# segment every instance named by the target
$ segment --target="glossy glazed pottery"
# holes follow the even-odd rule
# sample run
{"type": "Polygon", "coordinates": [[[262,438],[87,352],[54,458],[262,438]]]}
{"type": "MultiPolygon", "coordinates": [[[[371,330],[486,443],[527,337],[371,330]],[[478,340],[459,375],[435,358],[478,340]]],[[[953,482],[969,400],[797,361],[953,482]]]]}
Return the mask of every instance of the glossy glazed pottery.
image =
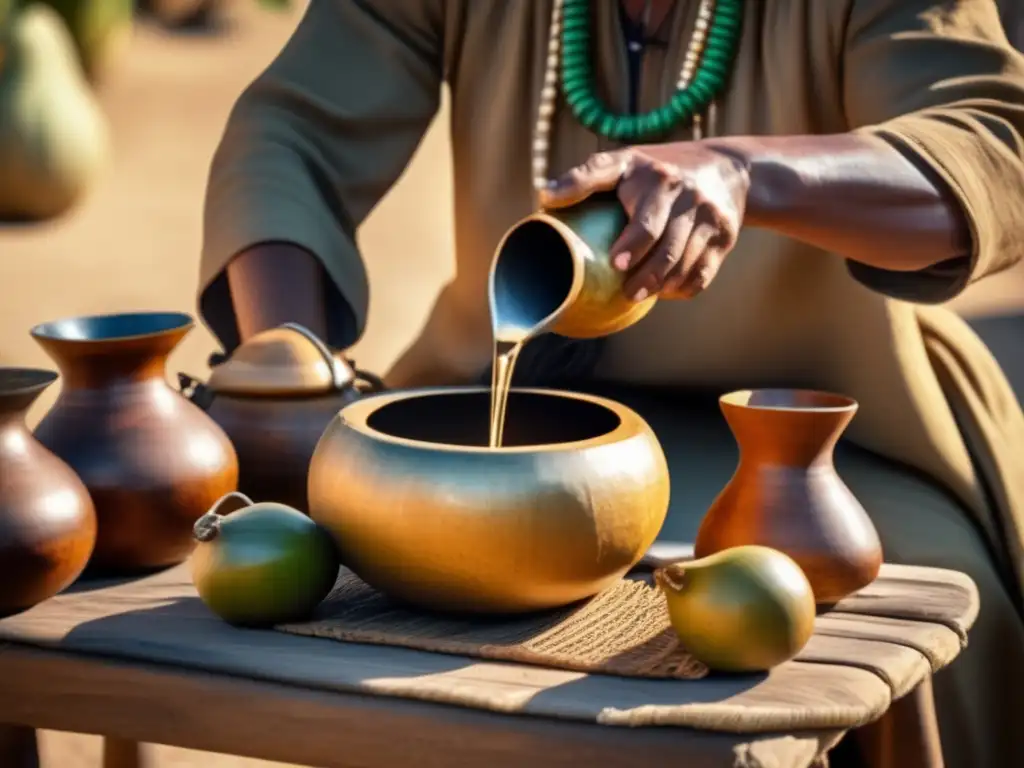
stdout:
{"type": "Polygon", "coordinates": [[[656,300],[653,296],[641,302],[633,302],[623,294],[624,274],[613,267],[609,250],[627,223],[626,213],[614,194],[599,194],[571,208],[535,213],[519,221],[504,235],[497,248],[491,270],[489,287],[492,310],[511,329],[496,329],[497,333],[519,330],[535,329],[573,338],[590,338],[604,336],[625,329],[642,319],[653,307],[656,300]]]}
{"type": "Polygon", "coordinates": [[[0,618],[27,609],[55,595],[73,583],[86,566],[95,544],[97,525],[93,504],[84,485],[71,469],[36,440],[25,424],[26,412],[41,393],[57,379],[57,373],[36,369],[0,368],[0,618]]]}
{"type": "Polygon", "coordinates": [[[91,567],[101,571],[128,572],[175,564],[185,559],[193,548],[192,525],[216,500],[237,487],[237,460],[227,436],[209,417],[169,386],[164,377],[168,357],[194,324],[186,314],[153,312],[74,318],[38,325],[31,335],[56,362],[62,374],[62,390],[52,408],[36,428],[36,438],[73,468],[86,485],[95,505],[99,526],[91,567]]]}
{"type": "Polygon", "coordinates": [[[700,527],[695,544],[695,556],[701,558],[736,545],[758,544],[778,549],[793,558],[807,575],[819,604],[832,604],[875,580],[882,562],[882,549],[876,530],[862,506],[837,473],[833,462],[834,447],[858,409],[856,401],[836,394],[802,390],[755,390],[730,393],[720,399],[721,408],[740,448],[740,462],[732,479],[711,506],[700,527]]]}
{"type": "Polygon", "coordinates": [[[332,353],[320,339],[299,324],[287,324],[255,335],[237,348],[228,360],[214,367],[207,385],[183,374],[178,376],[184,393],[218,423],[234,444],[239,463],[239,490],[256,501],[276,501],[303,511],[308,511],[306,488],[309,463],[320,435],[342,406],[360,397],[364,392],[382,386],[376,378],[354,370],[348,362],[332,353]]]}
{"type": "Polygon", "coordinates": [[[488,450],[489,389],[472,387],[399,391],[366,397],[345,407],[327,428],[314,453],[309,476],[310,515],[333,534],[344,565],[391,597],[432,609],[461,612],[510,613],[551,608],[592,596],[625,574],[640,559],[658,534],[668,509],[669,481],[665,457],[650,427],[632,410],[604,398],[558,391],[514,389],[509,398],[504,446],[488,450]]]}

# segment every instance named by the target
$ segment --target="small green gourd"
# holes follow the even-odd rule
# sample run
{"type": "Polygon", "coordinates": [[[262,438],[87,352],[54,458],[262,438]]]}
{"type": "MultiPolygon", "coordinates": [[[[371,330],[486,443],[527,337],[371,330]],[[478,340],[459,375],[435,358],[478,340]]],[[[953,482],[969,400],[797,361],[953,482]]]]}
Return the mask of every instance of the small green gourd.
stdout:
{"type": "Polygon", "coordinates": [[[339,569],[338,553],[330,534],[306,515],[286,505],[270,502],[255,503],[243,494],[234,492],[225,496],[194,524],[194,534],[197,544],[191,559],[193,583],[202,601],[211,611],[230,624],[243,627],[267,627],[275,624],[306,619],[334,587],[339,569]]]}

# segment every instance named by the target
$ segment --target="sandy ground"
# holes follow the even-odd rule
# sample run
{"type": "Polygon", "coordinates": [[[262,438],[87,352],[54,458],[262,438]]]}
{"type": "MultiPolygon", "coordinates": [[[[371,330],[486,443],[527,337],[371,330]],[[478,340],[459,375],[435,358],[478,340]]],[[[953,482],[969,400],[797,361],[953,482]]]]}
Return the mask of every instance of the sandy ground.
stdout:
{"type": "MultiPolygon", "coordinates": [[[[234,98],[280,49],[298,18],[298,12],[282,15],[254,11],[251,0],[237,0],[230,8],[228,28],[217,34],[173,36],[140,26],[123,61],[102,86],[100,95],[112,122],[117,152],[111,169],[89,198],[71,214],[53,225],[0,230],[0,365],[51,365],[26,332],[34,323],[75,314],[159,308],[192,311],[199,248],[202,194],[208,163],[234,98]]],[[[365,224],[360,234],[373,288],[369,330],[353,354],[362,366],[378,370],[387,366],[410,339],[424,317],[436,290],[451,273],[451,187],[450,158],[443,111],[406,174],[365,224]]],[[[969,316],[1009,312],[1024,307],[1024,266],[970,291],[956,305],[969,316]]],[[[91,768],[99,765],[99,738],[46,732],[42,744],[46,768],[91,768]]],[[[153,746],[150,752],[158,768],[254,768],[268,763],[153,746]]],[[[214,343],[204,329],[196,328],[173,359],[172,368],[201,373],[214,343]]],[[[43,398],[32,416],[37,417],[56,394],[56,387],[43,398]]]]}

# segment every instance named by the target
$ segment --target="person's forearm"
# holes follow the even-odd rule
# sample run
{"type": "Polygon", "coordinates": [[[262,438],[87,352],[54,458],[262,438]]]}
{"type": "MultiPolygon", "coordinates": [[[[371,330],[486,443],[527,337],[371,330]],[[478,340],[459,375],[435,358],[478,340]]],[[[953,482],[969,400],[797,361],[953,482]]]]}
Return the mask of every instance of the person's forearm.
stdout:
{"type": "Polygon", "coordinates": [[[943,186],[883,139],[853,134],[821,136],[763,137],[732,137],[707,141],[742,159],[750,171],[751,187],[746,216],[747,225],[769,229],[870,266],[897,271],[916,271],[970,252],[970,233],[962,209],[943,186]]]}
{"type": "Polygon", "coordinates": [[[323,339],[327,338],[327,319],[325,303],[325,276],[323,268],[313,255],[298,246],[286,243],[265,243],[256,245],[237,255],[227,266],[227,277],[240,338],[242,343],[256,333],[289,322],[301,324],[323,339]]]}

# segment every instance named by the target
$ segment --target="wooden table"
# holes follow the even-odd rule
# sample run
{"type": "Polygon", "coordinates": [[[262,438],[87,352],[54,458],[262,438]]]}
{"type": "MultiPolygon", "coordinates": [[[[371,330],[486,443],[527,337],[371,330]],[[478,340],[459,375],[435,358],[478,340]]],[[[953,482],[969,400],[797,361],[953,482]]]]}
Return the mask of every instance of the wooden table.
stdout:
{"type": "Polygon", "coordinates": [[[267,632],[235,630],[210,615],[196,597],[185,566],[133,581],[82,585],[0,625],[0,732],[1,766],[15,766],[15,744],[33,744],[32,727],[106,735],[110,746],[108,766],[135,764],[134,742],[149,742],[333,768],[415,766],[559,767],[592,764],[606,767],[668,765],[803,768],[818,764],[845,733],[856,728],[872,762],[897,759],[901,768],[935,764],[930,676],[957,656],[979,608],[976,588],[962,573],[914,567],[886,566],[878,582],[819,619],[816,634],[801,656],[763,676],[715,677],[686,682],[622,679],[267,632]]]}

